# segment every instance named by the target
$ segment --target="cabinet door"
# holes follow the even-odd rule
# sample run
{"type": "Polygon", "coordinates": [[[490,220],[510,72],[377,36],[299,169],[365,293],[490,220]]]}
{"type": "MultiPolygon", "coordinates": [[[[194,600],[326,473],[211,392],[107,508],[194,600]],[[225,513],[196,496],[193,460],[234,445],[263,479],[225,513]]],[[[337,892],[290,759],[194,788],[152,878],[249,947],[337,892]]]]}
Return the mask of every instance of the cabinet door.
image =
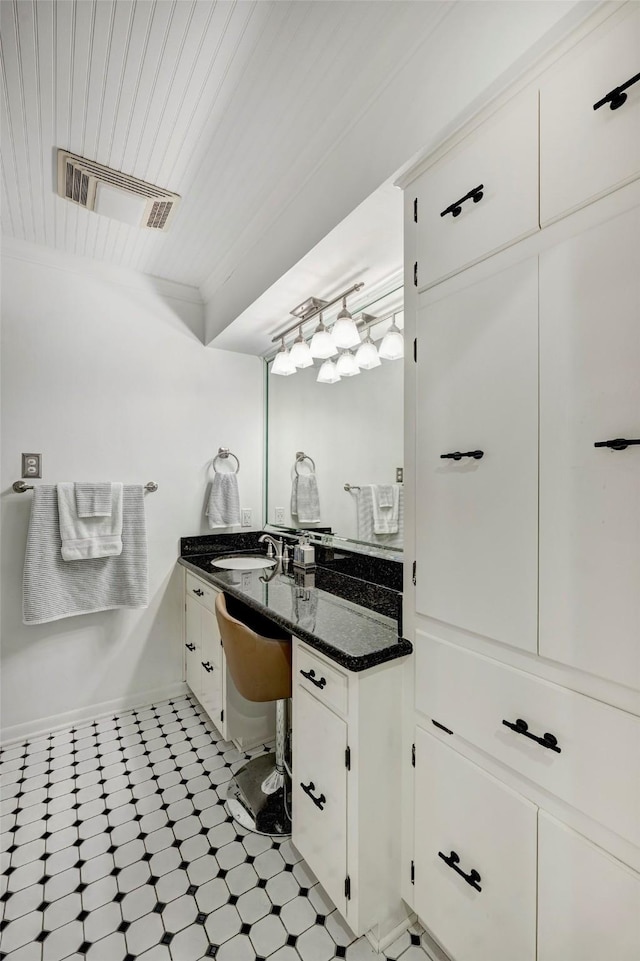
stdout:
{"type": "Polygon", "coordinates": [[[409,187],[417,201],[416,216],[417,287],[423,288],[483,258],[512,242],[538,230],[538,95],[536,89],[528,89],[518,95],[450,151],[409,187]],[[481,185],[482,198],[475,202],[470,198],[461,203],[459,213],[454,217],[451,212],[443,216],[443,211],[481,185]]]}
{"type": "Polygon", "coordinates": [[[634,3],[635,12],[612,26],[606,23],[567,56],[542,85],[540,92],[540,218],[543,225],[640,175],[640,80],[625,90],[626,101],[613,111],[608,102],[597,109],[593,109],[606,95],[640,73],[640,11],[634,3]]]}
{"type": "Polygon", "coordinates": [[[345,893],[345,879],[347,875],[347,773],[345,765],[345,752],[347,744],[347,724],[300,686],[296,686],[294,692],[293,757],[293,842],[318,878],[336,907],[344,914],[346,906],[345,893]]]}
{"type": "Polygon", "coordinates": [[[594,447],[595,443],[617,438],[640,439],[640,207],[544,252],[540,259],[540,655],[640,689],[640,444],[621,451],[594,447]]]}
{"type": "Polygon", "coordinates": [[[538,961],[615,961],[636,961],[640,956],[640,876],[579,835],[545,813],[540,812],[539,824],[538,958],[538,961]]]}
{"type": "Polygon", "coordinates": [[[416,549],[417,571],[416,606],[417,612],[532,652],[537,648],[537,562],[538,340],[537,261],[535,257],[419,310],[416,431],[416,549]],[[442,459],[442,454],[483,450],[482,458],[442,459]]]}
{"type": "Polygon", "coordinates": [[[213,722],[219,727],[221,722],[221,714],[223,707],[223,696],[222,673],[220,666],[220,637],[216,618],[214,614],[202,606],[201,611],[201,629],[202,633],[201,654],[201,703],[213,722]]]}
{"type": "Polygon", "coordinates": [[[415,806],[415,909],[420,918],[454,961],[535,961],[536,897],[536,807],[423,730],[417,729],[416,735],[415,806]]]}
{"type": "Polygon", "coordinates": [[[186,666],[185,671],[187,684],[195,696],[200,699],[202,687],[201,644],[201,608],[197,601],[187,595],[186,600],[185,625],[185,654],[186,666]]]}

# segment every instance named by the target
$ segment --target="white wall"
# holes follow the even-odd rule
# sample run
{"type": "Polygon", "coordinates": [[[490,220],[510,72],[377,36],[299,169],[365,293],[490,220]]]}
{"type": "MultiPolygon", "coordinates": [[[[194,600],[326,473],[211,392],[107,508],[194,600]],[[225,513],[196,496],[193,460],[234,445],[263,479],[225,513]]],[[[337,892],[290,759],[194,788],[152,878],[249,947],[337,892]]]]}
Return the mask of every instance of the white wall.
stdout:
{"type": "Polygon", "coordinates": [[[124,704],[146,701],[149,693],[168,696],[181,685],[181,578],[176,566],[180,536],[207,532],[203,510],[212,455],[219,446],[230,446],[243,463],[240,475],[241,506],[252,508],[256,528],[261,526],[263,461],[263,372],[259,358],[206,348],[202,343],[203,309],[197,291],[12,241],[3,258],[2,321],[2,427],[1,498],[3,533],[1,554],[2,606],[2,738],[8,739],[124,704]],[[20,453],[43,452],[43,484],[76,479],[158,482],[159,491],[145,495],[148,531],[150,604],[148,610],[108,612],[79,616],[39,626],[21,624],[21,576],[32,494],[13,494],[10,484],[20,476],[20,453]]]}
{"type": "Polygon", "coordinates": [[[292,472],[297,450],[306,452],[315,460],[321,511],[321,526],[330,525],[339,536],[357,538],[356,496],[344,491],[345,482],[355,485],[395,483],[395,468],[403,466],[403,361],[384,361],[379,367],[333,384],[317,384],[318,367],[308,368],[286,377],[269,374],[268,455],[268,493],[267,522],[275,523],[275,507],[285,507],[285,525],[298,527],[297,518],[292,518],[290,511],[292,472]]]}

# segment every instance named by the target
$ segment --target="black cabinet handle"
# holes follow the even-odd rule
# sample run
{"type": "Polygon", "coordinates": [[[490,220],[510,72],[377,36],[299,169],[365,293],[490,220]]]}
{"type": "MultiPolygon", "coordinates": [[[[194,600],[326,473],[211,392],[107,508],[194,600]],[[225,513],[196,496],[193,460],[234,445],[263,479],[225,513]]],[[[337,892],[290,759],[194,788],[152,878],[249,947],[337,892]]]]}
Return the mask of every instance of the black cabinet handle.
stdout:
{"type": "Polygon", "coordinates": [[[549,733],[545,733],[543,737],[539,737],[529,732],[527,723],[521,719],[517,719],[515,723],[505,720],[501,723],[517,733],[535,741],[542,746],[551,750],[557,753],[561,753],[561,749],[558,745],[556,737],[549,733]]]}
{"type": "Polygon", "coordinates": [[[633,439],[617,438],[615,439],[594,443],[594,447],[599,448],[607,448],[618,451],[625,450],[628,446],[640,445],[640,439],[633,439]]]}
{"type": "Polygon", "coordinates": [[[484,196],[484,187],[482,183],[479,186],[471,190],[464,196],[441,212],[440,216],[443,217],[450,213],[451,213],[454,218],[458,217],[462,211],[462,204],[467,200],[472,199],[474,203],[478,203],[484,196]]]}
{"type": "Polygon", "coordinates": [[[439,851],[438,856],[471,886],[478,891],[482,890],[479,883],[482,880],[480,874],[474,869],[467,875],[458,866],[460,859],[458,855],[455,851],[451,851],[450,855],[446,856],[444,853],[439,851]]]}
{"type": "Polygon", "coordinates": [[[325,687],[327,682],[325,677],[321,677],[320,679],[316,679],[315,672],[312,668],[309,672],[305,672],[304,670],[300,670],[300,674],[304,677],[311,681],[315,686],[321,689],[325,687]]]}
{"type": "Polygon", "coordinates": [[[610,109],[615,110],[622,106],[627,101],[627,95],[624,91],[640,80],[640,72],[623,84],[614,88],[602,99],[593,106],[594,111],[608,103],[610,104],[610,109]]]}
{"type": "Polygon", "coordinates": [[[194,589],[193,588],[193,593],[199,596],[204,596],[204,591],[198,588],[194,589]]]}
{"type": "Polygon", "coordinates": [[[203,667],[207,672],[208,673],[212,672],[214,669],[210,664],[209,662],[201,662],[201,663],[203,667]]]}
{"type": "Polygon", "coordinates": [[[326,798],[324,794],[321,794],[318,798],[312,793],[315,789],[314,781],[306,785],[301,782],[300,785],[303,790],[320,810],[323,810],[326,802],[326,798]]]}
{"type": "Polygon", "coordinates": [[[185,644],[185,645],[188,650],[194,652],[196,649],[195,645],[188,643],[185,644]]]}
{"type": "Polygon", "coordinates": [[[441,459],[451,459],[458,461],[465,457],[470,457],[479,460],[484,456],[484,452],[481,450],[471,451],[462,453],[458,451],[441,455],[440,456],[441,459]]]}

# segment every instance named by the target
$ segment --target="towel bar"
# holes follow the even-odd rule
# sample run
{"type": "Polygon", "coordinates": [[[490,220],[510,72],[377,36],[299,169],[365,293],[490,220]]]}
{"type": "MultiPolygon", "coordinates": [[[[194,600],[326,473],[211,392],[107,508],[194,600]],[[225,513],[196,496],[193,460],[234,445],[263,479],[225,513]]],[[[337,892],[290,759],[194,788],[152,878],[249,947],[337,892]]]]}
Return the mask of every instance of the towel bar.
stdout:
{"type": "Polygon", "coordinates": [[[352,485],[348,483],[347,482],[344,486],[344,490],[347,492],[356,491],[360,491],[361,487],[357,485],[352,485]]]}
{"type": "MultiPolygon", "coordinates": [[[[30,490],[35,490],[34,485],[29,485],[21,480],[13,483],[12,488],[15,493],[23,493],[30,490]]],[[[144,486],[144,490],[150,493],[158,490],[158,484],[154,482],[147,482],[144,486]]]]}

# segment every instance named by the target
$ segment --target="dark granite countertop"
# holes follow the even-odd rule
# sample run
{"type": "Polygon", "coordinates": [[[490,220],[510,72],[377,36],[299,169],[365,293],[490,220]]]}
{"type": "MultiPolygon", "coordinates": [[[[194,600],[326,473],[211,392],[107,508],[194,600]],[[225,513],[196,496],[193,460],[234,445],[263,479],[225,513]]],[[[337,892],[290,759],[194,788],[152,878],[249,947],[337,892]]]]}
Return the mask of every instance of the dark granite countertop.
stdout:
{"type": "MultiPolygon", "coordinates": [[[[292,576],[279,571],[271,577],[269,570],[231,571],[213,568],[210,562],[216,556],[230,552],[217,550],[215,554],[190,554],[179,559],[180,564],[208,581],[259,614],[267,617],[281,628],[291,633],[350,671],[359,672],[374,666],[412,653],[412,643],[398,635],[397,621],[318,587],[297,587],[292,576]]],[[[321,568],[316,569],[317,582],[321,582],[321,568]]]]}

